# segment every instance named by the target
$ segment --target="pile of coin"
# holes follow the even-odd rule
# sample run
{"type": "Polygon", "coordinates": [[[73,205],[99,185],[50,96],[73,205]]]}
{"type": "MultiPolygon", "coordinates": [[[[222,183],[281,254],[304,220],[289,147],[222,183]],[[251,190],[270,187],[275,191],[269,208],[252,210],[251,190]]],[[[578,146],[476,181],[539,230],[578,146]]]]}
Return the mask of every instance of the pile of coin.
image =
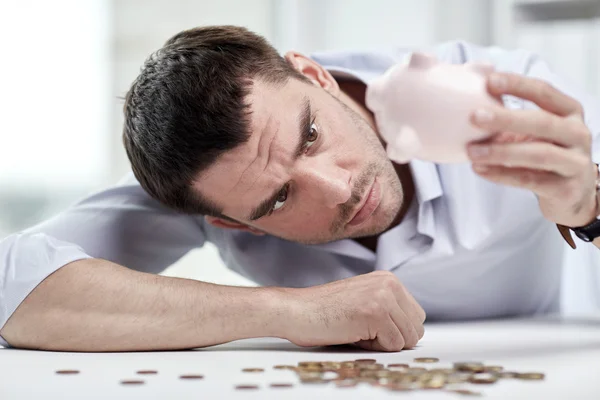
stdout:
{"type": "MultiPolygon", "coordinates": [[[[481,395],[480,392],[470,390],[460,386],[468,384],[479,385],[493,384],[503,379],[541,380],[545,377],[543,373],[531,372],[524,373],[504,371],[503,367],[487,365],[479,362],[458,362],[453,364],[453,368],[438,368],[412,367],[408,364],[388,364],[387,367],[373,359],[359,359],[352,361],[335,362],[331,361],[308,361],[300,362],[297,366],[283,365],[275,365],[274,369],[294,371],[302,384],[327,384],[331,383],[340,388],[351,388],[363,383],[393,391],[403,391],[437,389],[464,395],[481,395]]],[[[438,363],[439,358],[415,358],[414,363],[429,364],[438,363]]]]}

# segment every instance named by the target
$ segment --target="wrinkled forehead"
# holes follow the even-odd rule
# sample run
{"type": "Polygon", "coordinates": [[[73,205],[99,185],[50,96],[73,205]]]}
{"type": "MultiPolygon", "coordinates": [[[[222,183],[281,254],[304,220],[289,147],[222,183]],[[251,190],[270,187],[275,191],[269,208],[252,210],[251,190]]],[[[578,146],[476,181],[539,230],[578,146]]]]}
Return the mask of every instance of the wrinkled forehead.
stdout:
{"type": "Polygon", "coordinates": [[[194,183],[194,188],[205,198],[223,208],[223,213],[235,217],[239,217],[240,208],[255,206],[257,201],[266,195],[265,190],[273,190],[270,181],[279,179],[271,173],[277,168],[270,168],[267,172],[267,166],[279,166],[279,173],[287,162],[286,158],[291,155],[291,151],[298,128],[297,118],[302,106],[302,102],[306,95],[305,91],[301,90],[291,80],[279,88],[260,81],[255,82],[247,99],[250,106],[249,122],[250,134],[246,142],[220,155],[216,161],[199,175],[194,183]]]}

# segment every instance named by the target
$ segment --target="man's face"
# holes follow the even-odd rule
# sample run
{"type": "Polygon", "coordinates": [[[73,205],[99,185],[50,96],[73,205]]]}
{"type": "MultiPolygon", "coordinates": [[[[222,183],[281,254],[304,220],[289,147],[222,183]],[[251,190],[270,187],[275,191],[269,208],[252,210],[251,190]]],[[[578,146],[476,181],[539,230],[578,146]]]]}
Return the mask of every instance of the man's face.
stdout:
{"type": "MultiPolygon", "coordinates": [[[[255,230],[290,240],[308,244],[324,243],[345,238],[355,238],[379,234],[388,228],[399,212],[403,196],[400,181],[376,133],[364,119],[335,96],[335,91],[291,78],[283,88],[277,88],[260,81],[255,81],[249,100],[251,105],[251,136],[248,142],[224,154],[210,167],[201,174],[194,186],[202,195],[223,208],[223,214],[255,230]]],[[[348,101],[346,96],[338,96],[348,101]]]]}

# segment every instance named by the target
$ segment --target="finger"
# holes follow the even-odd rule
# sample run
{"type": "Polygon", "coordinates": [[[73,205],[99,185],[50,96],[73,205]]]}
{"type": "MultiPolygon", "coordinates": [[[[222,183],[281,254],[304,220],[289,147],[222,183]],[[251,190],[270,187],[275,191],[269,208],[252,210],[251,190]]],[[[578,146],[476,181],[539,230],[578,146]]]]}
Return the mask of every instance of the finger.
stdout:
{"type": "Polygon", "coordinates": [[[513,110],[500,107],[479,109],[474,112],[471,120],[474,125],[484,130],[491,132],[513,132],[519,134],[529,135],[533,137],[552,142],[568,147],[585,147],[588,145],[590,134],[588,129],[582,121],[572,118],[562,118],[543,110],[513,110]]]}
{"type": "Polygon", "coordinates": [[[550,143],[537,141],[539,142],[487,144],[474,144],[468,146],[468,152],[470,157],[473,162],[481,165],[500,166],[512,168],[523,168],[553,172],[566,177],[574,176],[579,174],[586,169],[589,162],[583,153],[560,147],[550,143]]]}
{"type": "Polygon", "coordinates": [[[488,91],[493,95],[512,95],[533,102],[543,109],[558,115],[565,116],[575,114],[583,117],[583,110],[580,103],[571,97],[563,93],[547,82],[542,80],[512,73],[492,73],[488,79],[488,91]]]}
{"type": "Polygon", "coordinates": [[[391,310],[390,315],[391,319],[399,330],[402,335],[404,339],[404,344],[403,348],[407,349],[412,348],[417,344],[420,338],[413,321],[410,319],[399,305],[391,310]]]}
{"type": "Polygon", "coordinates": [[[426,318],[426,314],[424,310],[408,290],[404,289],[404,295],[408,304],[408,306],[405,305],[401,308],[410,319],[417,333],[419,341],[423,337],[424,333],[424,328],[423,324],[426,318]]]}
{"type": "Polygon", "coordinates": [[[399,351],[404,348],[405,342],[403,337],[400,331],[389,315],[387,319],[378,331],[376,336],[374,339],[362,340],[356,343],[360,347],[370,350],[379,351],[399,351]]]}
{"type": "Polygon", "coordinates": [[[399,307],[410,321],[417,334],[419,340],[424,334],[424,330],[423,323],[426,317],[426,313],[416,300],[404,286],[399,284],[392,290],[399,307]]]}
{"type": "Polygon", "coordinates": [[[508,168],[508,167],[473,164],[473,170],[479,175],[493,182],[531,190],[539,196],[550,198],[560,196],[560,192],[569,186],[564,182],[570,180],[554,173],[546,171],[539,171],[521,168],[508,168]]]}

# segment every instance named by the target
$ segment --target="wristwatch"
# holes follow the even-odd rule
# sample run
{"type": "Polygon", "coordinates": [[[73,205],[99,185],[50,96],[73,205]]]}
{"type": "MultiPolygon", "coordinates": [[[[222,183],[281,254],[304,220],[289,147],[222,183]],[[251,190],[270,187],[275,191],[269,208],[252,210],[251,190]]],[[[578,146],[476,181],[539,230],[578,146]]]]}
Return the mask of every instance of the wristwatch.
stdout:
{"type": "MultiPolygon", "coordinates": [[[[572,228],[567,227],[562,225],[558,225],[559,230],[564,238],[570,246],[574,249],[576,248],[575,244],[569,233],[569,229],[573,231],[577,237],[586,242],[591,242],[600,236],[600,215],[598,215],[592,222],[584,226],[572,228]]],[[[597,210],[600,210],[600,170],[598,164],[596,164],[597,175],[596,182],[596,194],[597,210]]]]}

